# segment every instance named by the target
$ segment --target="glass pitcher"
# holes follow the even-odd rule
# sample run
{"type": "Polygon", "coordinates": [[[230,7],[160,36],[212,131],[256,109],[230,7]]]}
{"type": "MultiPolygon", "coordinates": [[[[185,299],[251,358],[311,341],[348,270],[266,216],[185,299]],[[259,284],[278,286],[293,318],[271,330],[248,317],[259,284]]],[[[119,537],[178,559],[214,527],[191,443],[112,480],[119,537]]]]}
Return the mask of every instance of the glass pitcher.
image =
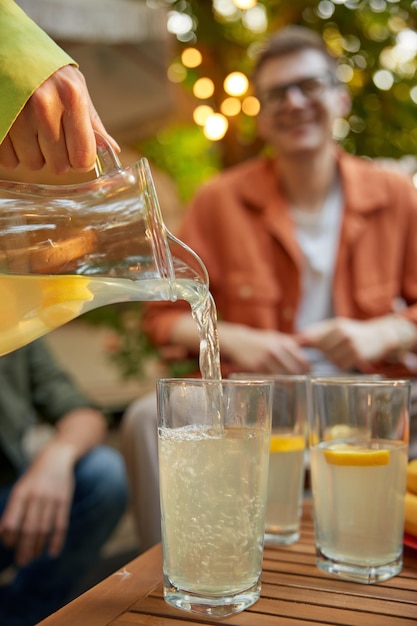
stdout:
{"type": "Polygon", "coordinates": [[[38,185],[0,180],[0,355],[5,354],[94,308],[116,302],[185,299],[192,305],[204,300],[208,293],[208,278],[206,269],[197,255],[168,231],[163,221],[148,162],[145,157],[123,170],[116,155],[104,137],[96,133],[97,147],[96,179],[76,185],[38,185]]]}

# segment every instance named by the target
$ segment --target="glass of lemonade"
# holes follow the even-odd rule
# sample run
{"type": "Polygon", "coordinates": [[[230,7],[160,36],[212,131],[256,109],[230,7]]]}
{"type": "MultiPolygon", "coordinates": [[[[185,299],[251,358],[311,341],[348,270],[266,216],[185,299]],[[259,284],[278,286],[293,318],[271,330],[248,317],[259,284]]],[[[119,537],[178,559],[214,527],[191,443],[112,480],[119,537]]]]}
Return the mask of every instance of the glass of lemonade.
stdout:
{"type": "Polygon", "coordinates": [[[272,404],[272,382],[195,379],[164,379],[157,382],[159,424],[158,434],[164,585],[164,598],[168,603],[181,609],[219,618],[244,610],[259,599],[262,563],[272,404]]]}
{"type": "Polygon", "coordinates": [[[298,540],[300,536],[300,522],[304,489],[305,471],[306,426],[308,421],[307,400],[307,391],[308,377],[304,376],[281,375],[272,377],[274,384],[271,441],[270,446],[270,460],[267,495],[267,505],[265,525],[265,545],[283,544],[288,545],[298,540]]]}
{"type": "Polygon", "coordinates": [[[274,382],[272,417],[272,425],[270,445],[270,456],[265,524],[265,545],[290,545],[299,539],[305,476],[306,432],[308,421],[307,388],[309,377],[301,375],[260,375],[238,373],[230,375],[232,379],[264,379],[274,382]]]}
{"type": "Polygon", "coordinates": [[[310,429],[310,456],[316,544],[317,566],[324,571],[352,581],[369,584],[392,578],[401,571],[404,523],[404,503],[408,449],[410,388],[409,381],[391,380],[329,379],[317,378],[311,380],[310,429]]]}

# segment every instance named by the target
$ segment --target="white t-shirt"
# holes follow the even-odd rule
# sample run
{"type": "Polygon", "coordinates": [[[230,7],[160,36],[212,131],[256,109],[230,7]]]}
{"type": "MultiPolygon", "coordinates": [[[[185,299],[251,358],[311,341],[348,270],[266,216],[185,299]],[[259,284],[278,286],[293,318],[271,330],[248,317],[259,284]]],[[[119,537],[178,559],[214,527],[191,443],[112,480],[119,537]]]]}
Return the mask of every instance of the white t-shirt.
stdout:
{"type": "MultiPolygon", "coordinates": [[[[304,265],[302,279],[302,297],[296,321],[296,329],[301,330],[315,323],[334,316],[332,297],[332,288],[334,268],[339,240],[344,198],[339,178],[337,178],[329,192],[320,211],[307,211],[292,207],[291,212],[296,230],[296,237],[304,258],[304,265]]],[[[313,349],[305,348],[307,356],[312,365],[313,373],[333,373],[341,371],[326,359],[320,351],[313,349]]]]}

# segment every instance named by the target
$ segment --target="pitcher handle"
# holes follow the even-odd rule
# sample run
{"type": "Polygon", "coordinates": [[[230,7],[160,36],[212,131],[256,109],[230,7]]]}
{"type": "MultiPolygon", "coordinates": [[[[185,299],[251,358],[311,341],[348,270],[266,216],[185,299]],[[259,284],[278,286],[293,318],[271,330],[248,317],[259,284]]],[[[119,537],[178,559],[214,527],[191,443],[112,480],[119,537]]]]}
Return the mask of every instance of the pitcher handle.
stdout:
{"type": "Polygon", "coordinates": [[[108,141],[103,135],[96,131],[94,131],[96,137],[97,155],[95,165],[95,170],[97,177],[107,174],[115,170],[121,170],[122,167],[117,155],[108,141]]]}

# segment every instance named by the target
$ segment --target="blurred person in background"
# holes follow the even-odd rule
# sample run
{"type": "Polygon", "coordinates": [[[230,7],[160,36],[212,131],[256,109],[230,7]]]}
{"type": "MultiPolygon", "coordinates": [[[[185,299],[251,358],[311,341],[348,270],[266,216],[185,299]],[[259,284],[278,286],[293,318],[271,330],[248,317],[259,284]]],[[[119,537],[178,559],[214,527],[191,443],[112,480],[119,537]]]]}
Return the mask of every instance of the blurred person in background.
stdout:
{"type": "Polygon", "coordinates": [[[0,589],[0,624],[7,626],[32,626],[70,600],[75,587],[99,558],[100,551],[127,507],[128,489],[123,457],[115,450],[102,445],[107,429],[106,417],[92,405],[55,361],[42,339],[28,345],[0,358],[0,579],[3,572],[3,579],[0,589]],[[50,436],[31,459],[24,443],[33,426],[41,420],[54,426],[50,436]]]}
{"type": "MultiPolygon", "coordinates": [[[[290,26],[272,35],[257,60],[253,80],[261,106],[258,122],[259,133],[271,151],[228,169],[200,188],[177,235],[201,257],[210,276],[210,290],[216,302],[223,377],[234,371],[290,374],[351,372],[409,378],[417,375],[417,192],[408,176],[383,168],[372,161],[345,153],[334,139],[332,131],[335,120],[349,114],[351,99],[346,87],[338,81],[336,59],[329,54],[319,34],[302,27],[290,26]]],[[[156,398],[154,394],[135,401],[128,409],[122,424],[123,450],[128,468],[134,511],[143,549],[160,540],[160,517],[158,487],[156,398]]],[[[187,302],[149,304],[143,326],[161,352],[170,350],[185,359],[199,355],[199,336],[187,302]]],[[[412,417],[410,456],[417,456],[417,415],[412,417]]]]}

